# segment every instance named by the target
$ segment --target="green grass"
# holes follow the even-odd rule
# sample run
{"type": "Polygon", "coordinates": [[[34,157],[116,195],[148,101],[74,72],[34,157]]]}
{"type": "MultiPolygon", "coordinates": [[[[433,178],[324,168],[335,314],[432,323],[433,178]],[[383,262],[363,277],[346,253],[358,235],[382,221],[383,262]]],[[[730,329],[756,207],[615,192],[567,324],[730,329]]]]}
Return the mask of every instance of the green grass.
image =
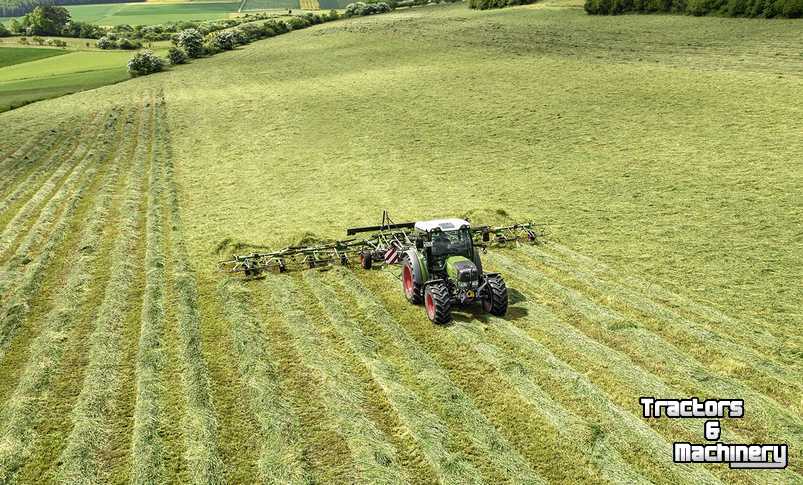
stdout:
{"type": "MultiPolygon", "coordinates": [[[[0,432],[0,481],[170,481],[199,483],[312,482],[672,482],[802,482],[803,410],[801,309],[803,185],[800,121],[803,117],[803,47],[799,21],[668,16],[588,17],[575,1],[563,0],[495,11],[474,12],[461,5],[419,8],[322,25],[256,43],[156,75],[42,102],[0,114],[0,169],[10,176],[0,182],[0,432]],[[344,227],[373,224],[384,207],[398,220],[470,214],[475,221],[504,219],[496,210],[545,223],[550,233],[544,246],[488,251],[485,269],[502,272],[511,290],[511,308],[504,318],[490,317],[473,308],[456,311],[454,326],[436,327],[404,300],[394,273],[339,268],[236,283],[217,271],[215,247],[225,238],[278,247],[309,233],[342,238],[344,227]],[[745,398],[745,418],[722,421],[727,442],[787,442],[791,452],[788,470],[752,476],[723,466],[682,466],[670,462],[672,441],[703,441],[699,421],[641,419],[638,398],[642,396],[745,398]]],[[[91,50],[1,68],[0,83],[31,83],[45,72],[75,75],[75,65],[99,66],[91,50]]]]}
{"type": "Polygon", "coordinates": [[[66,53],[66,50],[56,49],[34,48],[18,48],[0,47],[0,68],[27,62],[61,55],[66,53]]]}
{"type": "MultiPolygon", "coordinates": [[[[102,51],[91,48],[87,50],[71,50],[61,55],[33,60],[0,68],[0,112],[18,107],[32,102],[64,95],[116,83],[130,78],[125,64],[134,53],[127,51],[102,51]]],[[[154,51],[163,56],[164,51],[159,44],[154,51]]],[[[16,48],[3,48],[2,50],[19,50],[16,48]]],[[[49,50],[32,48],[23,50],[49,50]]]]}
{"type": "Polygon", "coordinates": [[[171,3],[152,3],[142,2],[139,3],[78,5],[67,7],[73,19],[103,25],[118,25],[122,24],[139,25],[161,24],[183,20],[210,20],[226,18],[238,10],[240,2],[193,2],[171,3]]]}

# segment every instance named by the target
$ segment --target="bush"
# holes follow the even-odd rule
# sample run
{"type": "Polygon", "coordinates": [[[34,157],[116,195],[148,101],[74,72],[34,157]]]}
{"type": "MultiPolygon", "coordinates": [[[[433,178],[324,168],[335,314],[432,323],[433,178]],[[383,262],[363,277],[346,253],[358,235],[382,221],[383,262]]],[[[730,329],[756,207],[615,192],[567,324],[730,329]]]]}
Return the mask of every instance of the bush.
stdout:
{"type": "MultiPolygon", "coordinates": [[[[376,14],[390,12],[392,9],[388,3],[384,2],[371,3],[358,2],[347,5],[344,15],[347,17],[371,15],[376,14]]],[[[469,5],[470,6],[474,0],[470,0],[469,5]]],[[[479,0],[483,2],[487,0],[479,0]]]]}
{"type": "Polygon", "coordinates": [[[163,68],[163,60],[157,56],[150,50],[144,50],[134,55],[128,62],[128,71],[132,76],[146,75],[161,71],[163,68]]]}
{"type": "Polygon", "coordinates": [[[124,38],[118,41],[117,45],[119,49],[128,50],[135,50],[141,48],[142,44],[138,41],[134,41],[124,38]]]}
{"type": "Polygon", "coordinates": [[[181,47],[171,46],[168,51],[168,59],[171,65],[183,64],[187,62],[188,57],[185,51],[181,47]]]}
{"type": "MultiPolygon", "coordinates": [[[[779,17],[797,18],[803,16],[803,0],[586,0],[584,7],[588,14],[618,14],[628,12],[667,12],[699,16],[710,15],[721,15],[733,17],[764,17],[768,18],[779,17]]],[[[468,0],[472,2],[493,0],[468,0]]]]}
{"type": "Polygon", "coordinates": [[[45,43],[50,46],[56,47],[63,48],[67,47],[67,43],[64,41],[60,39],[50,39],[45,43]]]}
{"type": "Polygon", "coordinates": [[[204,40],[200,32],[197,29],[191,28],[180,31],[173,39],[175,45],[182,48],[190,58],[196,58],[201,56],[205,53],[204,44],[204,40]]]}
{"type": "Polygon", "coordinates": [[[104,36],[97,40],[96,46],[101,49],[114,49],[118,47],[116,41],[107,36],[104,36]]]}
{"type": "Polygon", "coordinates": [[[0,22],[0,37],[8,37],[12,35],[12,34],[9,30],[4,24],[0,22]]]}
{"type": "MultiPolygon", "coordinates": [[[[510,6],[534,3],[537,0],[470,0],[468,5],[470,8],[483,10],[487,9],[502,8],[510,6]]],[[[605,1],[605,9],[610,9],[611,1],[605,1]]],[[[588,5],[590,1],[593,3],[600,3],[593,0],[586,0],[586,5],[588,5]]],[[[586,11],[588,11],[588,6],[586,6],[586,11]]]]}
{"type": "Polygon", "coordinates": [[[232,31],[224,31],[211,34],[207,39],[207,43],[211,43],[215,46],[217,51],[233,50],[238,44],[238,39],[236,34],[232,31]]]}

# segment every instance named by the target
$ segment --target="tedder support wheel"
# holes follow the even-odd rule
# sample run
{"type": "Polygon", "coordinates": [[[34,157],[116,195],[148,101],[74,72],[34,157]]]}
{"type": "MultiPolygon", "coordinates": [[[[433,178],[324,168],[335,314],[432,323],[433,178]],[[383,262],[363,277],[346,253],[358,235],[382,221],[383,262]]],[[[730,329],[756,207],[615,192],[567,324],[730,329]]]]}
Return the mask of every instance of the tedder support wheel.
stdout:
{"type": "Polygon", "coordinates": [[[448,287],[442,283],[433,283],[426,286],[424,293],[424,302],[427,315],[432,322],[442,325],[447,324],[451,321],[452,317],[451,312],[451,296],[448,287]]]}
{"type": "Polygon", "coordinates": [[[371,253],[366,251],[367,252],[361,252],[360,255],[360,264],[362,268],[367,270],[371,269],[372,265],[372,257],[371,253]]]}
{"type": "Polygon", "coordinates": [[[487,312],[495,316],[505,316],[508,306],[508,294],[505,282],[500,275],[489,275],[487,279],[486,285],[483,291],[482,299],[483,309],[487,312]]]}
{"type": "Polygon", "coordinates": [[[421,287],[421,282],[416,280],[412,264],[409,259],[406,259],[402,269],[402,285],[405,296],[410,303],[415,304],[419,304],[423,302],[421,287]]]}

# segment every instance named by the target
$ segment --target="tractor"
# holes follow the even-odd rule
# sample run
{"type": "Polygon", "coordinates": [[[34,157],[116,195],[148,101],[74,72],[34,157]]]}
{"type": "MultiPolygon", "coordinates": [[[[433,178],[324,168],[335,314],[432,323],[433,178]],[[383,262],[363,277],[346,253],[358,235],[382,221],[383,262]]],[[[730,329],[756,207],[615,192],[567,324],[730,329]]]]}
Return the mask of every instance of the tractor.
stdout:
{"type": "Polygon", "coordinates": [[[415,222],[412,237],[415,244],[401,254],[402,276],[402,289],[407,300],[415,305],[423,303],[429,320],[437,324],[448,324],[452,318],[451,311],[454,306],[466,306],[479,301],[485,311],[495,316],[504,316],[508,306],[508,292],[503,278],[497,273],[483,272],[479,248],[475,246],[473,234],[468,222],[461,219],[441,219],[415,222]]]}

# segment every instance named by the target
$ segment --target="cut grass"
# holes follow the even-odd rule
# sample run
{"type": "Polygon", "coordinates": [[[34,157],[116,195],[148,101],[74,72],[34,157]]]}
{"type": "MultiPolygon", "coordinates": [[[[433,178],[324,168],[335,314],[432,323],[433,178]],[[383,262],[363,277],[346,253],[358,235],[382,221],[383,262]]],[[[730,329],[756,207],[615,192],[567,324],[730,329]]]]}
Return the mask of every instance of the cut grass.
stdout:
{"type": "MultiPolygon", "coordinates": [[[[132,136],[133,142],[124,155],[131,163],[131,172],[125,175],[127,181],[123,192],[124,196],[119,212],[122,216],[118,235],[111,252],[111,276],[98,310],[94,329],[89,338],[89,355],[83,385],[72,413],[73,428],[60,459],[63,464],[59,471],[60,479],[77,483],[95,483],[111,479],[107,460],[112,429],[110,423],[121,404],[117,399],[121,390],[122,380],[120,368],[124,358],[124,346],[123,329],[132,306],[131,289],[138,267],[135,260],[125,257],[135,251],[141,233],[142,219],[139,212],[142,190],[145,184],[145,159],[135,156],[138,138],[132,136]]],[[[137,121],[137,129],[142,130],[147,118],[147,111],[137,121]]]]}

